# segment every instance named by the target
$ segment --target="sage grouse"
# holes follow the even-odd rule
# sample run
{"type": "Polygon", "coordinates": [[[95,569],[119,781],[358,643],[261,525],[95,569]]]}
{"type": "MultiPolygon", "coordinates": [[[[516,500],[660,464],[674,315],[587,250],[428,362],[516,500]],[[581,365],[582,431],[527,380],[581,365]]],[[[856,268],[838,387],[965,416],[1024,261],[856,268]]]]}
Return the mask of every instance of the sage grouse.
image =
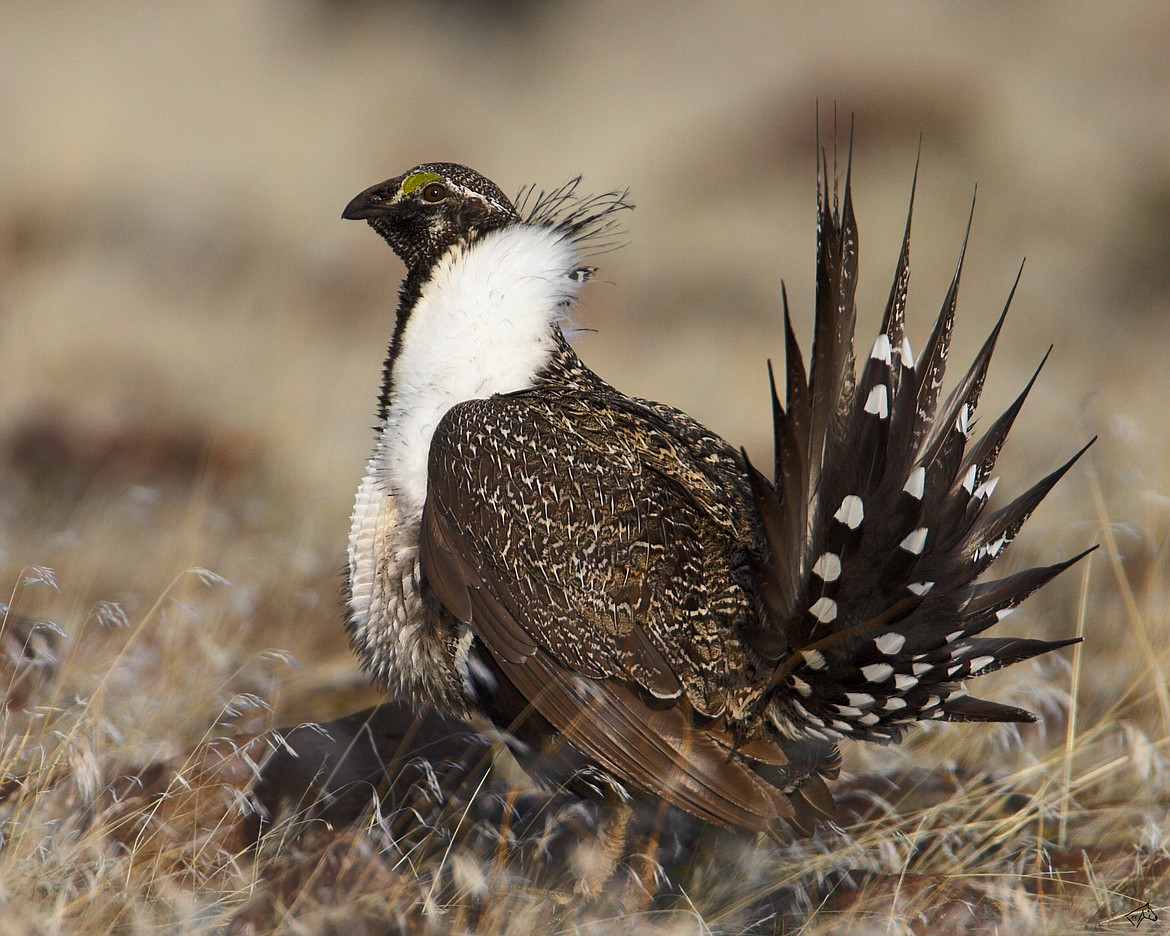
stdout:
{"type": "Polygon", "coordinates": [[[979,636],[1076,559],[977,583],[1076,457],[1003,507],[989,511],[994,464],[1028,389],[974,442],[969,429],[1003,317],[957,387],[940,399],[959,283],[957,271],[924,350],[915,358],[903,329],[908,279],[909,221],[880,332],[857,372],[853,343],[858,242],[848,174],[839,200],[823,160],[819,173],[816,325],[808,376],[785,308],[787,405],[774,398],[775,474],[770,482],[739,451],[679,410],[619,393],[584,366],[565,339],[566,320],[581,285],[594,271],[582,258],[612,241],[614,214],[630,207],[625,193],[579,198],[578,181],[513,203],[490,181],[463,165],[430,162],[368,189],[351,200],[342,217],[367,220],[407,265],[383,378],[375,447],[357,495],[348,547],[348,628],[353,647],[377,683],[393,694],[462,714],[486,714],[533,766],[575,789],[611,797],[647,793],[713,823],[775,833],[781,818],[804,830],[831,813],[833,802],[823,779],[837,775],[842,738],[895,743],[916,720],[1031,721],[1030,712],[968,696],[963,681],[1074,642],[979,636]]]}

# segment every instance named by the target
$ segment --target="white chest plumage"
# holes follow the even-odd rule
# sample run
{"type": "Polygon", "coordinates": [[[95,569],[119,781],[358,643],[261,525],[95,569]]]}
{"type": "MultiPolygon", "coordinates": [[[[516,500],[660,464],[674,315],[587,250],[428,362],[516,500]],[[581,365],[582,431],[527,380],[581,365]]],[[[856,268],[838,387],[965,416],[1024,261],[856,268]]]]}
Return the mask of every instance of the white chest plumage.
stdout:
{"type": "Polygon", "coordinates": [[[563,233],[541,226],[516,225],[487,234],[470,246],[454,246],[438,263],[406,321],[391,372],[387,410],[355,502],[348,547],[351,639],[374,669],[374,676],[396,692],[435,698],[448,695],[447,687],[431,684],[436,674],[452,672],[440,657],[450,656],[449,635],[436,634],[418,587],[418,532],[427,486],[427,463],[432,436],[443,415],[458,402],[525,389],[555,350],[553,328],[563,317],[577,290],[575,245],[563,233]]]}

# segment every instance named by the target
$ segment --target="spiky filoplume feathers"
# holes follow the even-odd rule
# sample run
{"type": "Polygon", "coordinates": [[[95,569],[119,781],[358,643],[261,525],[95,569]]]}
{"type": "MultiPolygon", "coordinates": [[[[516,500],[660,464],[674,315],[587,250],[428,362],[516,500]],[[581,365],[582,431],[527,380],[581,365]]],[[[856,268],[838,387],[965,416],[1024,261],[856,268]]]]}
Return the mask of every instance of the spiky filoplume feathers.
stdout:
{"type": "Polygon", "coordinates": [[[853,343],[858,244],[848,172],[841,202],[830,195],[826,165],[818,189],[817,316],[811,367],[807,373],[785,308],[787,363],[784,406],[773,389],[775,472],[770,482],[738,451],[678,410],[620,394],[582,365],[561,332],[567,309],[590,272],[580,255],[611,242],[614,212],[629,207],[623,193],[579,200],[576,180],[516,210],[495,185],[464,166],[434,162],[373,187],[350,202],[344,217],[366,219],[408,264],[382,387],[378,439],[355,505],[350,541],[349,633],[364,666],[392,693],[492,718],[532,770],[577,789],[651,793],[708,821],[772,832],[781,817],[804,829],[832,812],[832,799],[822,778],[836,775],[839,739],[893,742],[919,720],[1031,721],[1029,712],[967,696],[963,681],[1072,642],[979,636],[1074,560],[981,583],[976,582],[1075,458],[999,510],[988,511],[995,460],[1030,387],[972,444],[968,434],[1002,318],[958,387],[939,404],[959,285],[957,272],[930,337],[916,360],[904,332],[910,221],[881,330],[858,372],[853,343]]]}

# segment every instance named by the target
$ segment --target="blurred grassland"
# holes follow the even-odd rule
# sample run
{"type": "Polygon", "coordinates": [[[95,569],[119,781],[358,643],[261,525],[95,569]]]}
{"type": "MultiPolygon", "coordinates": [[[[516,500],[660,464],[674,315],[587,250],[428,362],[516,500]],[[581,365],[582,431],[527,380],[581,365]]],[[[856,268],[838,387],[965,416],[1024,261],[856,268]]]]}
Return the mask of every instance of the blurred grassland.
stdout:
{"type": "MultiPolygon", "coordinates": [[[[994,777],[938,804],[784,853],[727,844],[710,869],[690,868],[691,911],[615,918],[626,931],[741,932],[752,920],[750,895],[850,866],[880,872],[850,905],[809,912],[800,932],[918,932],[920,914],[937,934],[1008,920],[1013,932],[1073,932],[1126,911],[1138,895],[1169,913],[1167,536],[1170,516],[1170,106],[1170,12],[1162,5],[729,4],[695,8],[599,3],[395,4],[308,2],[3,6],[0,15],[0,602],[8,620],[48,621],[51,664],[33,668],[7,643],[0,678],[10,680],[1,761],[6,778],[37,770],[44,784],[0,809],[0,900],[13,933],[215,931],[264,878],[245,855],[173,865],[110,844],[101,822],[74,827],[79,802],[93,809],[110,766],[174,759],[235,724],[225,710],[244,693],[265,701],[275,724],[332,718],[377,701],[344,644],[338,596],[351,499],[370,444],[374,401],[402,268],[376,236],[337,217],[353,193],[425,159],[468,162],[510,191],[585,174],[584,190],[631,189],[626,245],[597,259],[603,273],[575,311],[582,357],[621,390],[679,405],[764,462],[770,449],[765,358],[781,359],[780,280],[786,281],[799,334],[808,348],[813,291],[815,102],[820,100],[821,142],[843,158],[855,114],[853,185],[861,237],[860,344],[875,328],[889,288],[920,138],[922,153],[912,251],[910,338],[920,347],[954,268],[975,183],[979,189],[952,361],[963,367],[994,323],[1024,255],[1028,260],[980,408],[986,419],[1013,399],[1051,342],[1056,347],[1001,458],[1001,503],[1096,434],[1100,440],[1033,518],[995,573],[1055,561],[1099,541],[1102,550],[1029,601],[1009,622],[1012,633],[1087,638],[1082,650],[987,678],[997,697],[1044,713],[1045,724],[1020,729],[944,726],[895,749],[848,747],[845,770],[857,777],[920,768],[994,777]],[[992,917],[947,916],[948,899],[897,884],[911,852],[918,872],[992,917]],[[1073,886],[1045,893],[1064,861],[1073,886]],[[923,846],[927,829],[947,830],[949,845],[923,846]]],[[[330,913],[377,919],[381,903],[417,909],[418,889],[401,879],[312,896],[270,925],[323,933],[330,913]]],[[[496,915],[431,917],[434,929],[547,927],[539,902],[512,889],[496,915]]],[[[605,932],[604,916],[578,909],[555,925],[564,931],[605,932]]]]}

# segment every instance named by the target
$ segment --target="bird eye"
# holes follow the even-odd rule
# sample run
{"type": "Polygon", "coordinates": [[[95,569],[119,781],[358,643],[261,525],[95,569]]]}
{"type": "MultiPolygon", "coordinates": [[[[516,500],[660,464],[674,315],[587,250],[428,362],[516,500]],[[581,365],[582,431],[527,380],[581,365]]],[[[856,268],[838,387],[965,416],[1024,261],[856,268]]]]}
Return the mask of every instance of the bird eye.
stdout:
{"type": "Polygon", "coordinates": [[[448,194],[448,190],[443,184],[436,182],[430,182],[422,189],[422,196],[424,201],[433,203],[438,202],[446,198],[448,194]]]}

